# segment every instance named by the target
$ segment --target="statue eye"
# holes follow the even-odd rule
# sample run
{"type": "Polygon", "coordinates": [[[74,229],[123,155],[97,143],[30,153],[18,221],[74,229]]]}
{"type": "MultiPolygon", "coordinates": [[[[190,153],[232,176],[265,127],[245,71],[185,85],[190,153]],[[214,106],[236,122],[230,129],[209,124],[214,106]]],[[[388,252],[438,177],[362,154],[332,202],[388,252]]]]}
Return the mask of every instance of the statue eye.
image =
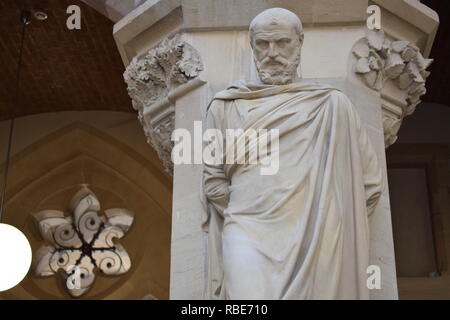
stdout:
{"type": "Polygon", "coordinates": [[[278,46],[282,47],[291,42],[291,39],[287,38],[283,38],[276,41],[276,42],[278,46]]]}
{"type": "Polygon", "coordinates": [[[262,49],[266,49],[269,45],[268,41],[258,39],[258,40],[255,41],[256,46],[262,49]]]}

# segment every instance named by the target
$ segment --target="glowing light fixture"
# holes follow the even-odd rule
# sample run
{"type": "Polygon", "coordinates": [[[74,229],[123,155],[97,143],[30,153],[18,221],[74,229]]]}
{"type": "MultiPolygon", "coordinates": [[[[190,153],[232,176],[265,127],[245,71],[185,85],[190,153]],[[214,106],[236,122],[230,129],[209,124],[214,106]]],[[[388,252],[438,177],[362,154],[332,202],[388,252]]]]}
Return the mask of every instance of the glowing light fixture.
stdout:
{"type": "MultiPolygon", "coordinates": [[[[11,110],[11,116],[7,149],[3,181],[3,187],[0,205],[0,291],[5,291],[12,288],[21,282],[28,272],[31,264],[32,254],[30,245],[24,234],[16,228],[10,225],[1,223],[1,217],[5,210],[5,202],[11,151],[15,114],[14,116],[14,110],[11,110]]],[[[17,70],[15,100],[17,104],[20,97],[20,72],[22,64],[23,49],[26,32],[26,27],[31,21],[31,13],[22,9],[21,15],[22,31],[21,43],[17,70]]]]}
{"type": "Polygon", "coordinates": [[[0,291],[5,291],[12,288],[22,281],[28,272],[31,264],[32,257],[32,253],[30,245],[24,234],[16,228],[10,225],[0,223],[0,255],[1,259],[0,268],[0,291]]]}

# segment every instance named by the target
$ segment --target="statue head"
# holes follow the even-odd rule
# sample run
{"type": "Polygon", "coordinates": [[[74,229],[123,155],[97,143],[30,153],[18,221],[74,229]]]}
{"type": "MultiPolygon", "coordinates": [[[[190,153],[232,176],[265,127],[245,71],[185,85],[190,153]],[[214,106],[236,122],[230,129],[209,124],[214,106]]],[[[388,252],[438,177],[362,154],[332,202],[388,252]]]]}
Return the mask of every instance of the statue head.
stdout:
{"type": "Polygon", "coordinates": [[[293,82],[297,77],[297,69],[300,63],[301,53],[301,49],[303,41],[303,30],[301,20],[295,14],[288,10],[280,8],[271,8],[262,12],[255,17],[250,24],[249,32],[251,45],[253,52],[254,59],[261,81],[266,84],[272,84],[279,85],[293,82]]]}

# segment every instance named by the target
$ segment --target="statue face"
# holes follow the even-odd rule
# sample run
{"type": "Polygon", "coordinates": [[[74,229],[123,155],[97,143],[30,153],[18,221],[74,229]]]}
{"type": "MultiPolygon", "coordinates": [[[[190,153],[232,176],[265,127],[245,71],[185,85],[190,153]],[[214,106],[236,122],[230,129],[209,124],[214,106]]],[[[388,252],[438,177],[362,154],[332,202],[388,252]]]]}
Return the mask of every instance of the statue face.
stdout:
{"type": "Polygon", "coordinates": [[[297,76],[297,69],[300,62],[302,41],[303,37],[298,34],[294,26],[288,22],[279,21],[278,23],[274,23],[269,20],[267,23],[260,23],[254,27],[251,44],[253,49],[255,63],[262,82],[266,84],[272,84],[279,85],[293,82],[297,76]]]}

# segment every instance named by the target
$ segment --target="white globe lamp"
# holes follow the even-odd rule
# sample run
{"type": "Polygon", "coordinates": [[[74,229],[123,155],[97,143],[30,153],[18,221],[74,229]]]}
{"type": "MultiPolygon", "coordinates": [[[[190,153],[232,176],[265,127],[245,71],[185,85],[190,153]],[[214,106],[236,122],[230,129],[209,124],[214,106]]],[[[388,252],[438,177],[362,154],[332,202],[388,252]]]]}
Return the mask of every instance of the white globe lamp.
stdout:
{"type": "MultiPolygon", "coordinates": [[[[27,274],[31,264],[32,256],[31,247],[28,240],[22,232],[16,228],[10,225],[1,223],[1,218],[4,213],[10,157],[14,124],[14,114],[12,114],[10,121],[10,125],[8,142],[4,172],[3,173],[3,185],[0,203],[0,292],[8,290],[20,283],[27,274]]],[[[20,88],[19,84],[22,61],[24,43],[26,31],[26,27],[31,21],[31,16],[29,11],[25,10],[21,10],[20,19],[22,23],[22,32],[21,43],[17,68],[16,100],[19,100],[20,94],[20,88]]]]}
{"type": "Polygon", "coordinates": [[[8,290],[20,283],[27,274],[31,264],[32,256],[32,251],[28,240],[22,232],[16,228],[10,225],[0,223],[0,292],[8,290]]]}

